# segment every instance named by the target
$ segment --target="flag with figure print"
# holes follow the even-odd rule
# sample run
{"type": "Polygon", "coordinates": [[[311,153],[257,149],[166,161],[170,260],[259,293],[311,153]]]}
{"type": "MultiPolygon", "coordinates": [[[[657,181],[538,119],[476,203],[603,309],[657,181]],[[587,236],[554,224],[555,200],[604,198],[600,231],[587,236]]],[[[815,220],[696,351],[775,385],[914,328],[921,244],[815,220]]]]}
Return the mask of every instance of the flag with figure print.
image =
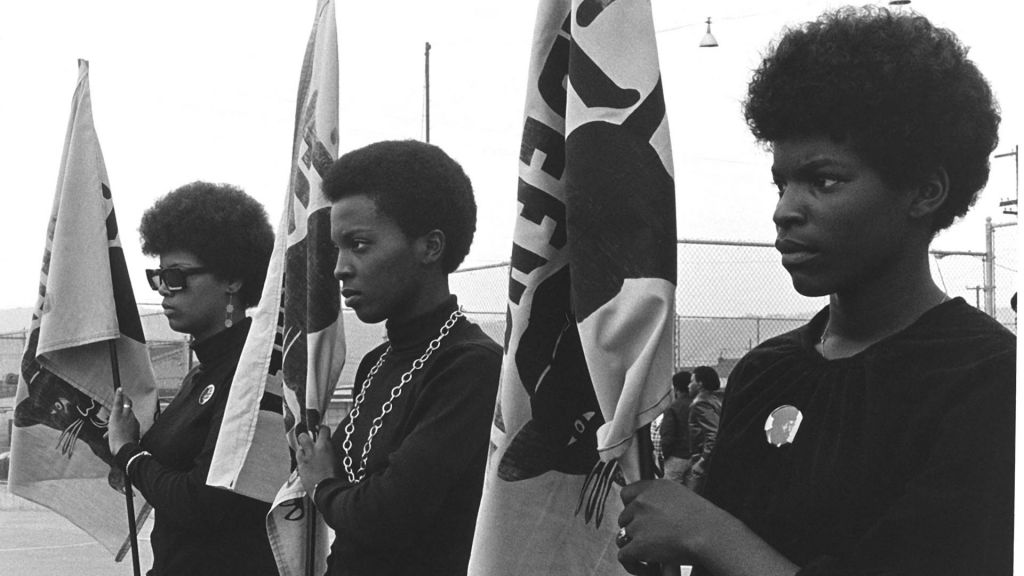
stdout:
{"type": "MultiPolygon", "coordinates": [[[[120,382],[133,403],[143,433],[152,423],[157,407],[156,385],[119,236],[110,187],[92,116],[88,63],[80,59],[78,77],[45,244],[37,303],[32,319],[31,332],[22,360],[14,411],[10,481],[11,492],[55,510],[97,540],[119,560],[129,548],[124,492],[127,480],[115,464],[107,443],[106,424],[114,394],[111,342],[115,349],[120,382]]],[[[142,504],[136,521],[141,524],[149,510],[142,504]]]]}
{"type": "Polygon", "coordinates": [[[274,503],[267,521],[268,534],[282,576],[306,574],[310,562],[316,567],[313,573],[323,574],[326,564],[328,530],[302,488],[290,453],[296,433],[319,428],[346,358],[338,282],[332,277],[337,251],[330,239],[330,202],[322,195],[320,181],[338,154],[338,64],[335,10],[332,0],[319,0],[301,71],[298,94],[289,186],[264,289],[236,372],[208,480],[209,485],[221,486],[274,503]]]}
{"type": "Polygon", "coordinates": [[[533,44],[520,155],[517,214],[512,251],[503,374],[492,432],[492,444],[470,565],[470,574],[622,574],[615,545],[619,485],[640,479],[636,432],[668,406],[672,366],[672,328],[676,271],[674,185],[668,129],[649,0],[543,0],[539,9],[533,44]]]}

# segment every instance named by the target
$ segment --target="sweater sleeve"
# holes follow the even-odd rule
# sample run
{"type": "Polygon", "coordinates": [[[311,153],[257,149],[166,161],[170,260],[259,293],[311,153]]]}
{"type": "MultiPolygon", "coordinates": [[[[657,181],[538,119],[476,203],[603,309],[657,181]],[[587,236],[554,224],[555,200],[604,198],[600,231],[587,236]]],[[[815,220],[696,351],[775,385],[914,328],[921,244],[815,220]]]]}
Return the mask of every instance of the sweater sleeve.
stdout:
{"type": "Polygon", "coordinates": [[[502,358],[497,351],[476,343],[447,350],[430,369],[414,410],[415,423],[398,448],[390,455],[387,468],[370,474],[355,487],[343,480],[322,481],[317,490],[316,505],[339,537],[369,548],[386,548],[396,551],[414,545],[467,474],[473,474],[486,457],[502,358]]]}
{"type": "MultiPolygon", "coordinates": [[[[200,531],[215,532],[238,521],[247,512],[254,514],[265,514],[268,505],[258,501],[229,491],[207,486],[206,480],[220,428],[224,407],[220,406],[212,420],[204,446],[194,460],[191,468],[183,471],[170,468],[162,464],[154,457],[141,457],[134,462],[129,470],[132,483],[164,520],[178,526],[200,531]]],[[[132,443],[123,447],[116,456],[116,463],[123,469],[132,456],[142,451],[138,444],[132,443]]]]}

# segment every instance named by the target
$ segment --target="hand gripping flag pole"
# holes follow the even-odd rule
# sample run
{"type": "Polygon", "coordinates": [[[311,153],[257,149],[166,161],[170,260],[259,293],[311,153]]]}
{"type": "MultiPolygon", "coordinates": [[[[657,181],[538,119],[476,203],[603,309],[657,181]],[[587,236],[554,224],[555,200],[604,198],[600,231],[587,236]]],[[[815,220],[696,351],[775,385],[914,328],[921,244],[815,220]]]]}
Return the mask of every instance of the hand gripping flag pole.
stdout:
{"type": "MultiPolygon", "coordinates": [[[[138,543],[137,526],[135,516],[135,511],[133,495],[133,488],[126,472],[126,481],[124,489],[127,515],[129,530],[129,536],[132,556],[133,576],[141,576],[138,543]]],[[[113,387],[115,391],[121,388],[120,369],[119,371],[116,342],[111,339],[108,344],[111,367],[113,387]]]]}
{"type": "Polygon", "coordinates": [[[141,433],[149,429],[157,409],[156,384],[120,240],[110,187],[92,116],[88,61],[79,60],[79,72],[47,234],[37,300],[29,339],[22,359],[12,433],[11,492],[52,509],[93,537],[120,561],[131,544],[135,573],[139,575],[137,528],[151,509],[145,501],[136,515],[130,481],[117,465],[107,443],[107,424],[115,393],[123,377],[125,394],[132,400],[141,433]],[[126,542],[125,523],[117,511],[127,506],[130,542],[126,542]]]}
{"type": "Polygon", "coordinates": [[[669,134],[650,0],[542,0],[538,5],[520,147],[516,218],[511,257],[504,362],[491,436],[492,443],[469,567],[470,576],[509,576],[526,573],[556,573],[569,576],[617,576],[623,572],[617,558],[615,517],[622,510],[618,487],[648,477],[646,449],[641,454],[642,429],[669,405],[676,268],[675,190],[669,134]]]}

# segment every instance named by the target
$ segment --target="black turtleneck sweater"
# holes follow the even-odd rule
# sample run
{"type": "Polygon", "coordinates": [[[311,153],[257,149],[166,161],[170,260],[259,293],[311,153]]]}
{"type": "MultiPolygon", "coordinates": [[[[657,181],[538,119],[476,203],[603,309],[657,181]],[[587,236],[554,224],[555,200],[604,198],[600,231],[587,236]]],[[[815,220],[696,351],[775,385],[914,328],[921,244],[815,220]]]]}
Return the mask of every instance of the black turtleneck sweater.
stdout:
{"type": "Polygon", "coordinates": [[[140,441],[123,447],[115,457],[122,470],[130,458],[145,449],[153,456],[141,456],[130,466],[130,479],[156,511],[151,538],[154,560],[150,576],[278,575],[276,564],[270,549],[264,522],[269,504],[221,489],[210,487],[205,484],[233,376],[252,320],[247,319],[193,346],[200,363],[187,374],[177,395],[140,441]]]}
{"type": "MultiPolygon", "coordinates": [[[[336,535],[328,562],[328,575],[419,576],[466,574],[480,497],[501,363],[502,349],[470,320],[461,317],[422,368],[414,372],[373,440],[364,480],[353,486],[342,470],[341,477],[324,480],[317,486],[315,503],[336,535]]],[[[391,351],[375,376],[361,406],[352,439],[353,468],[357,470],[370,427],[401,377],[420,358],[458,304],[453,296],[437,309],[402,325],[386,324],[391,351]]],[[[356,373],[354,393],[358,395],[367,374],[388,346],[387,342],[365,355],[356,373]]],[[[332,434],[332,441],[341,463],[346,418],[332,434]]]]}

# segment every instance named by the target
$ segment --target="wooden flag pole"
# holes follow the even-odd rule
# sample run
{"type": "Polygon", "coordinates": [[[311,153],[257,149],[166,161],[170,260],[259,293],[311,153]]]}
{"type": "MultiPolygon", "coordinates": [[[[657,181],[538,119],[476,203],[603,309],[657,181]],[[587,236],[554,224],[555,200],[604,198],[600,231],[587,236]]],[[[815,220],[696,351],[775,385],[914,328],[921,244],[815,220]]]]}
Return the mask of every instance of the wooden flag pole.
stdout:
{"type": "MultiPolygon", "coordinates": [[[[638,465],[641,480],[651,480],[656,478],[654,463],[654,456],[653,444],[650,433],[650,423],[636,431],[636,436],[639,462],[638,465]]],[[[679,566],[652,564],[648,564],[645,572],[645,576],[681,576],[681,570],[679,566]]]]}
{"type": "MultiPolygon", "coordinates": [[[[126,473],[125,476],[125,496],[130,538],[132,557],[133,570],[134,576],[141,576],[138,545],[138,539],[133,497],[133,488],[131,482],[126,473]]],[[[118,359],[117,360],[116,340],[108,340],[110,356],[114,390],[121,388],[118,359]]]]}

